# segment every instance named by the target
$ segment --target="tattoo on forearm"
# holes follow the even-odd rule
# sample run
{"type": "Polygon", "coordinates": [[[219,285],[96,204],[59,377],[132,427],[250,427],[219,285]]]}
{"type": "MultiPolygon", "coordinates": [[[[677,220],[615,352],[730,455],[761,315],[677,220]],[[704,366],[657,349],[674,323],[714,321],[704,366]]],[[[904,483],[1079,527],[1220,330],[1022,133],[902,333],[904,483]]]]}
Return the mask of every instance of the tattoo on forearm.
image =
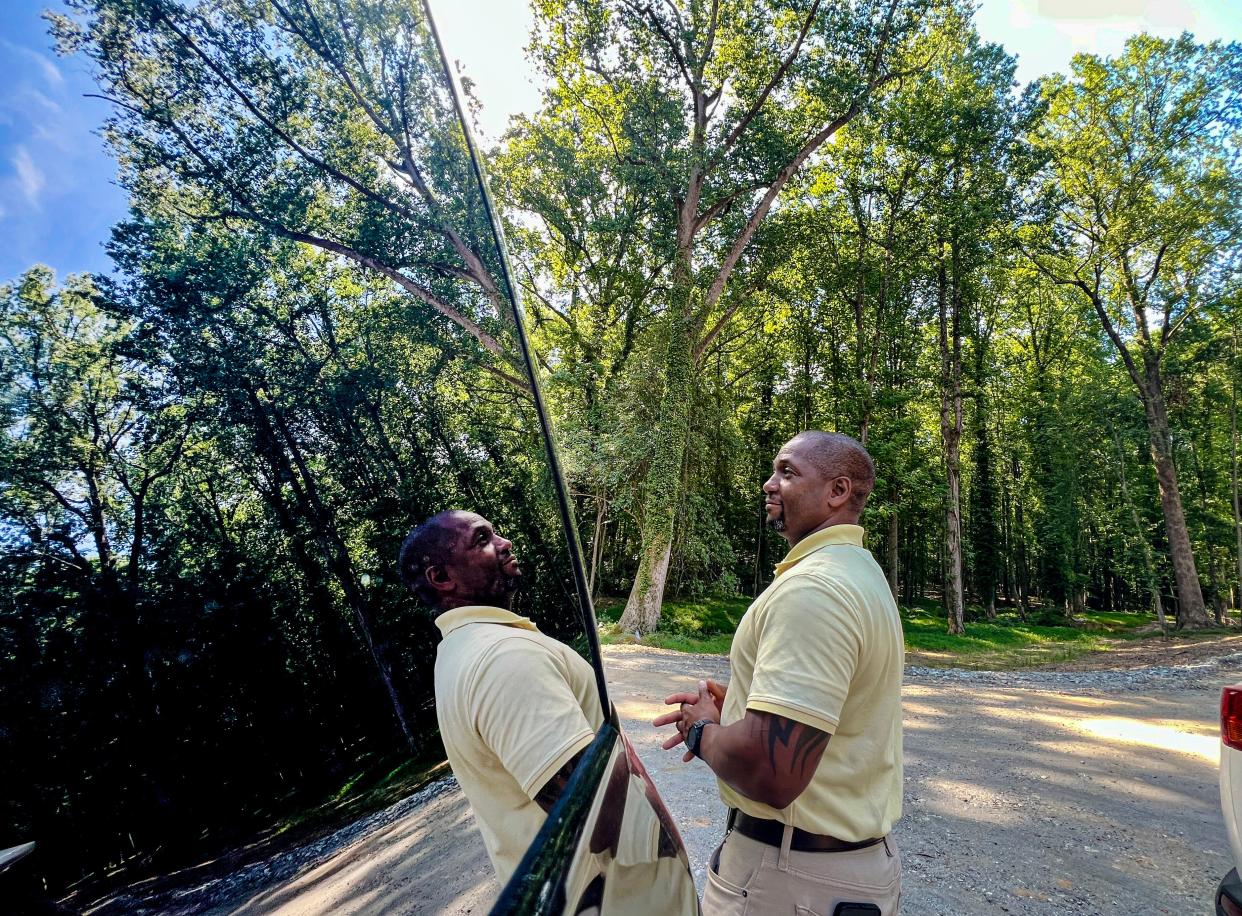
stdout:
{"type": "Polygon", "coordinates": [[[765,717],[765,722],[769,763],[774,773],[777,769],[776,748],[778,743],[783,746],[787,746],[790,738],[798,723],[784,717],[773,715],[765,717]]]}
{"type": "Polygon", "coordinates": [[[815,754],[828,740],[829,736],[824,732],[804,726],[795,744],[792,764],[798,766],[799,772],[804,772],[808,763],[812,760],[815,754]]]}
{"type": "Polygon", "coordinates": [[[770,715],[763,718],[769,763],[773,772],[778,771],[777,747],[787,748],[796,731],[799,733],[794,744],[788,766],[790,771],[797,769],[800,773],[805,771],[807,765],[827,742],[829,737],[826,733],[781,716],[770,715]]]}

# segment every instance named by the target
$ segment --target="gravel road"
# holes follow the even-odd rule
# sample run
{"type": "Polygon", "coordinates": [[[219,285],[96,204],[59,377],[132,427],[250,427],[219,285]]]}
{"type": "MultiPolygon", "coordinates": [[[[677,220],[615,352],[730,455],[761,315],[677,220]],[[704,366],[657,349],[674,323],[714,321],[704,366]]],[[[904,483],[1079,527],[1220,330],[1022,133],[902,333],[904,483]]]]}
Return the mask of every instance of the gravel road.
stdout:
{"type": "MultiPolygon", "coordinates": [[[[903,857],[903,916],[955,916],[993,914],[1212,914],[1215,885],[1232,864],[1220,811],[1217,783],[1219,686],[1242,679],[1242,653],[1190,664],[1119,671],[970,672],[951,669],[908,668],[903,691],[906,777],[904,815],[895,832],[903,857]]],[[[697,677],[727,678],[727,660],[633,647],[607,647],[606,651],[612,695],[630,736],[682,829],[701,888],[702,865],[723,831],[724,814],[705,767],[659,749],[660,739],[647,724],[662,708],[663,695],[692,686],[697,677]]]]}
{"type": "MultiPolygon", "coordinates": [[[[1219,808],[1217,784],[1217,704],[1220,684],[1242,681],[1242,652],[1209,657],[1199,652],[1190,663],[1123,670],[984,672],[909,667],[904,688],[906,785],[904,815],[895,832],[904,860],[903,916],[983,916],[987,914],[1211,914],[1214,886],[1232,864],[1219,808]]],[[[318,841],[215,881],[154,900],[126,899],[108,912],[244,914],[249,915],[484,913],[497,888],[457,784],[449,777],[418,794],[318,841]]],[[[633,646],[611,646],[604,649],[611,693],[626,730],[681,828],[701,888],[703,863],[723,832],[724,813],[707,767],[659,748],[662,737],[650,725],[666,694],[691,687],[699,677],[727,680],[728,660],[633,646]]]]}

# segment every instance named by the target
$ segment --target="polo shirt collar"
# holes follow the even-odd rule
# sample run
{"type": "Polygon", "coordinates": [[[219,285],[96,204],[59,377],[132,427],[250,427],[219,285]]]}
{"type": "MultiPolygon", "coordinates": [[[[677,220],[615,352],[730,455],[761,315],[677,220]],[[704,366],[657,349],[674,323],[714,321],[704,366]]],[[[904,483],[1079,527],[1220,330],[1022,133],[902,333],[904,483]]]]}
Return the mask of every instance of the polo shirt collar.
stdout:
{"type": "Polygon", "coordinates": [[[463,606],[444,612],[435,618],[435,623],[445,637],[452,631],[468,624],[477,623],[493,623],[537,631],[537,627],[530,619],[515,614],[511,611],[491,606],[463,606]]]}
{"type": "Polygon", "coordinates": [[[776,565],[776,575],[779,576],[793,567],[810,554],[829,546],[846,545],[862,547],[864,530],[860,525],[846,524],[837,524],[821,530],[804,538],[793,547],[782,561],[776,565]]]}

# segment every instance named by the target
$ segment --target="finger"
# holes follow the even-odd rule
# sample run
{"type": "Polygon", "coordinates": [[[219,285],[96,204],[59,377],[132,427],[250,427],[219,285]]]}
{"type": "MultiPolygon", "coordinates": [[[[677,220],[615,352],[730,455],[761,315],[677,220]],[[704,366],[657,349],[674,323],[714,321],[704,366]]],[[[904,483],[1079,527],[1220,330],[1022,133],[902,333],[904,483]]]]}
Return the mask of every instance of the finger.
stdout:
{"type": "Polygon", "coordinates": [[[683,739],[680,734],[674,736],[669,738],[662,744],[662,748],[666,750],[670,750],[683,743],[683,739]]]}
{"type": "Polygon", "coordinates": [[[684,703],[694,703],[699,699],[699,695],[696,693],[683,692],[667,696],[663,702],[667,705],[674,705],[684,703]]]}
{"type": "Polygon", "coordinates": [[[719,700],[723,699],[726,693],[726,690],[725,686],[709,679],[707,682],[708,689],[712,696],[719,700]]]}
{"type": "Polygon", "coordinates": [[[652,726],[659,727],[677,722],[682,719],[682,713],[679,711],[666,713],[656,718],[652,721],[652,726]]]}
{"type": "Polygon", "coordinates": [[[683,755],[682,761],[687,763],[693,760],[695,755],[688,751],[683,755]]]}

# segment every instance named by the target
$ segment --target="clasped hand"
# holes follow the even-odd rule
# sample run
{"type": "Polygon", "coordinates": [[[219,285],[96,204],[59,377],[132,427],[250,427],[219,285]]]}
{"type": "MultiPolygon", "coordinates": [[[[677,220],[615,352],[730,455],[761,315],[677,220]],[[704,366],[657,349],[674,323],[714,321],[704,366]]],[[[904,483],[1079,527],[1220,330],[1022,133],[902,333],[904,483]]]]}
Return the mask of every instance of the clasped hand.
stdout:
{"type": "MultiPolygon", "coordinates": [[[[653,726],[660,727],[673,723],[677,729],[677,734],[668,738],[662,746],[666,751],[684,743],[690,727],[702,718],[718,724],[720,720],[722,708],[728,685],[722,685],[710,680],[699,680],[697,693],[686,692],[678,693],[666,697],[665,704],[679,706],[678,710],[666,713],[653,720],[653,726]]],[[[688,751],[683,756],[683,761],[688,762],[695,756],[688,751]]]]}

